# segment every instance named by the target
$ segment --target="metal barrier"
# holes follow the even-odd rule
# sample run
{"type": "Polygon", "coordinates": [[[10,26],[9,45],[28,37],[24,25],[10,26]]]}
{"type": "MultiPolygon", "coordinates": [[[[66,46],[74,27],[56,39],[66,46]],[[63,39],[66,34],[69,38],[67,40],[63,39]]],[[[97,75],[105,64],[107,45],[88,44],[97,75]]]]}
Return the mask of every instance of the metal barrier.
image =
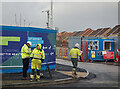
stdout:
{"type": "Polygon", "coordinates": [[[68,48],[58,47],[56,49],[56,56],[59,58],[68,58],[68,48]]]}
{"type": "Polygon", "coordinates": [[[120,62],[120,49],[117,49],[116,57],[114,61],[115,62],[120,62]]]}

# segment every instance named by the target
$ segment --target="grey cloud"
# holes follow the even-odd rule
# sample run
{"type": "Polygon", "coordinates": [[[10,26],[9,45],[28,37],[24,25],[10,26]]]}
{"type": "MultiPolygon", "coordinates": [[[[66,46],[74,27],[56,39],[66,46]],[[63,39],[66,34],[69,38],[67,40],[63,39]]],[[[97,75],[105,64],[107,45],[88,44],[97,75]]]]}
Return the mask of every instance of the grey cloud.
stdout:
{"type": "MultiPolygon", "coordinates": [[[[53,14],[53,23],[54,27],[56,27],[60,28],[60,31],[66,31],[85,30],[85,29],[90,28],[95,29],[105,27],[112,27],[118,24],[118,3],[116,2],[65,2],[54,2],[53,5],[54,5],[53,14]]],[[[46,13],[42,13],[42,10],[45,10],[50,9],[50,2],[13,2],[6,2],[2,3],[2,14],[3,18],[2,23],[4,24],[15,25],[15,14],[16,12],[18,22],[19,22],[20,12],[22,16],[22,25],[23,23],[23,19],[26,19],[26,24],[27,26],[30,22],[31,24],[31,26],[46,27],[47,16],[46,13]]]]}

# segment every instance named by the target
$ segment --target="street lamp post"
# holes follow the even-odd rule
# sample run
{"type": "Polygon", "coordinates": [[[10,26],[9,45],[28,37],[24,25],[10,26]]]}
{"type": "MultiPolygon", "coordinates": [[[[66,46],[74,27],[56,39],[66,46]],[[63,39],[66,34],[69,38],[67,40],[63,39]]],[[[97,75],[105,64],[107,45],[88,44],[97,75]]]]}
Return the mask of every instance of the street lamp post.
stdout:
{"type": "Polygon", "coordinates": [[[47,14],[47,19],[48,17],[46,24],[47,24],[47,28],[49,28],[49,20],[50,10],[46,10],[48,11],[43,11],[41,12],[46,12],[47,14]]]}

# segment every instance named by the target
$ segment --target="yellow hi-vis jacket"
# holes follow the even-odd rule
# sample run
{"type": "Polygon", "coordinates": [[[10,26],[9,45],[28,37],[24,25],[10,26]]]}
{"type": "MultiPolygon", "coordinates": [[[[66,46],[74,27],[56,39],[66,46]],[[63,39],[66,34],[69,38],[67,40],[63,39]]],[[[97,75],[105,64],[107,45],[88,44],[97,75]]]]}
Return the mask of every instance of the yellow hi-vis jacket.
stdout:
{"type": "Polygon", "coordinates": [[[81,56],[80,50],[77,48],[72,48],[70,51],[69,56],[70,54],[71,58],[78,58],[78,56],[81,56]]]}
{"type": "MultiPolygon", "coordinates": [[[[36,47],[31,54],[30,57],[33,57],[33,59],[45,59],[45,55],[44,50],[42,50],[41,51],[36,48],[38,47],[36,47]]],[[[41,49],[41,44],[38,44],[40,48],[41,49]]]]}
{"type": "Polygon", "coordinates": [[[29,50],[29,47],[25,44],[24,44],[21,49],[21,53],[22,59],[29,58],[30,58],[31,50],[29,50]]]}

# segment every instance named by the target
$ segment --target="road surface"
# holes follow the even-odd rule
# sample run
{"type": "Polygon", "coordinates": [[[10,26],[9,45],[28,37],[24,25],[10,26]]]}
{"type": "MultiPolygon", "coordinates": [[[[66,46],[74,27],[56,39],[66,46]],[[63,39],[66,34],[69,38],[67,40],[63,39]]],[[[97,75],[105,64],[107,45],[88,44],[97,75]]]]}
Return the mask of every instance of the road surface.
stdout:
{"type": "MultiPolygon", "coordinates": [[[[87,79],[85,80],[81,80],[76,83],[70,84],[55,85],[51,87],[119,87],[118,82],[118,66],[110,65],[103,64],[93,63],[79,62],[78,65],[79,68],[82,68],[88,70],[90,72],[95,74],[96,76],[97,77],[89,80],[87,79]]],[[[55,61],[59,64],[62,64],[72,66],[71,62],[66,60],[58,59],[55,61]]]]}

